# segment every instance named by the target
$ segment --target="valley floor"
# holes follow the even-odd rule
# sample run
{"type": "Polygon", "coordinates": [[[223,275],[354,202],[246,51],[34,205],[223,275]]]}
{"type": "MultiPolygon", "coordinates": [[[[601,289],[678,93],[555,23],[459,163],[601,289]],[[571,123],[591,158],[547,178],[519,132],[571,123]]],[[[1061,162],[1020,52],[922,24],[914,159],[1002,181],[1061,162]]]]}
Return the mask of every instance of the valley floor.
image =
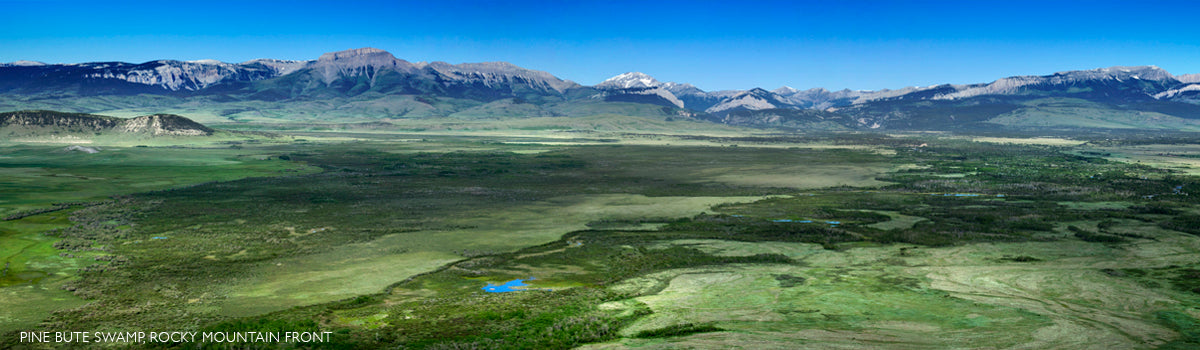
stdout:
{"type": "Polygon", "coordinates": [[[34,348],[62,346],[17,342],[19,331],[331,331],[331,342],[282,344],[290,347],[527,348],[1008,348],[1194,348],[1200,343],[1200,198],[1187,195],[1200,186],[1187,162],[1164,164],[1137,161],[1188,159],[1192,148],[1083,139],[850,134],[707,135],[615,134],[600,138],[516,136],[313,132],[262,142],[165,147],[102,146],[99,154],[66,153],[60,145],[5,145],[0,154],[0,220],[0,254],[7,262],[0,284],[1,347],[34,348]],[[494,294],[483,289],[520,279],[528,286],[494,294]]]}

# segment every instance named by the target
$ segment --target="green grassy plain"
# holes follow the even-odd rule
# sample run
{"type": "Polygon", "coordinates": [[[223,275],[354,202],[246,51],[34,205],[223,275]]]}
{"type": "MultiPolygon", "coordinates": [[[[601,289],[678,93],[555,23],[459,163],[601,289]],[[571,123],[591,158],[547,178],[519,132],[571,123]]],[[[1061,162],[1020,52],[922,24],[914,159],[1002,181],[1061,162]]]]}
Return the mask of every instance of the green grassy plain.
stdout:
{"type": "Polygon", "coordinates": [[[73,224],[69,219],[84,207],[107,201],[110,197],[216,181],[229,181],[247,177],[291,175],[311,173],[317,170],[300,163],[262,158],[258,154],[271,154],[271,150],[242,150],[226,148],[184,148],[101,146],[102,152],[93,154],[65,151],[62,145],[9,145],[0,149],[0,217],[13,219],[0,222],[0,257],[5,262],[4,275],[0,280],[0,287],[7,296],[3,302],[9,307],[0,308],[0,328],[5,331],[33,325],[52,311],[82,305],[83,301],[58,287],[65,282],[76,280],[80,269],[96,263],[96,258],[105,254],[89,249],[68,252],[55,245],[60,239],[42,233],[68,228],[73,224]],[[24,215],[54,208],[64,209],[20,218],[24,215]]]}
{"type": "Polygon", "coordinates": [[[1199,346],[1200,288],[1200,237],[1188,232],[1200,208],[1188,192],[1200,179],[1172,170],[1081,153],[1094,145],[996,137],[981,142],[940,135],[733,135],[721,131],[706,135],[612,133],[569,138],[539,130],[496,130],[460,135],[381,132],[325,133],[308,130],[285,142],[229,148],[120,148],[95,154],[57,154],[54,148],[18,147],[0,161],[11,165],[13,201],[34,209],[47,200],[98,201],[120,193],[114,200],[0,223],[42,243],[34,250],[2,249],[32,267],[35,259],[59,258],[64,277],[53,281],[27,274],[4,291],[33,286],[12,307],[45,306],[39,314],[19,310],[0,320],[6,338],[23,329],[196,330],[320,329],[336,332],[334,343],[281,347],[542,348],[1183,348],[1199,346]],[[528,291],[484,293],[484,285],[530,278],[528,291]],[[39,176],[61,181],[38,188],[39,176]],[[88,192],[87,180],[106,185],[88,192]]]}
{"type": "MultiPolygon", "coordinates": [[[[811,161],[816,150],[765,150],[710,147],[684,148],[692,155],[669,157],[670,149],[639,146],[615,146],[624,154],[640,158],[640,163],[614,167],[608,162],[627,161],[611,155],[614,146],[559,147],[552,152],[507,152],[530,148],[522,145],[502,145],[487,151],[438,153],[404,151],[409,147],[422,149],[430,147],[419,142],[358,144],[298,144],[283,154],[293,161],[325,168],[322,174],[271,178],[261,177],[127,197],[121,202],[97,207],[96,211],[117,211],[116,223],[129,229],[114,229],[99,235],[69,232],[64,235],[71,244],[111,246],[113,256],[140,256],[125,263],[138,272],[130,279],[98,278],[111,284],[92,290],[87,280],[78,285],[84,295],[120,295],[132,290],[157,290],[170,287],[172,298],[160,299],[163,307],[214,316],[244,316],[379,292],[392,283],[465,257],[502,253],[557,240],[561,235],[593,226],[627,222],[658,222],[697,215],[718,204],[754,201],[786,189],[749,187],[717,180],[679,176],[703,163],[730,169],[759,160],[749,155],[767,152],[781,159],[811,161]],[[660,173],[628,170],[644,166],[667,170],[660,173]],[[658,162],[671,157],[673,165],[658,162]]],[[[96,320],[92,324],[119,325],[123,317],[96,320]]],[[[880,162],[879,156],[866,153],[863,162],[880,162]]],[[[470,143],[451,142],[444,147],[472,147],[470,143]]],[[[79,312],[96,312],[84,306],[79,312]]]]}
{"type": "Polygon", "coordinates": [[[1097,155],[1102,156],[1107,159],[1129,163],[1142,164],[1159,168],[1170,169],[1188,175],[1200,175],[1200,145],[1174,143],[1176,144],[1149,144],[1122,146],[1110,146],[1090,147],[1076,151],[1080,154],[1097,155]]]}

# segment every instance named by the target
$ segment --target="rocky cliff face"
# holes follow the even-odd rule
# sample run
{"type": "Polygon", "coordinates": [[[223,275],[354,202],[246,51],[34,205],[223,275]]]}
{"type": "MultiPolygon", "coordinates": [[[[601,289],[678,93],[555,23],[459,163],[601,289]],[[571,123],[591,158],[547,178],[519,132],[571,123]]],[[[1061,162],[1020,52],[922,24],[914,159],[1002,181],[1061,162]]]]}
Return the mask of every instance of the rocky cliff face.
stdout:
{"type": "Polygon", "coordinates": [[[66,113],[50,111],[19,111],[0,114],[0,128],[9,127],[34,128],[60,128],[68,130],[99,132],[112,129],[121,123],[121,119],[96,115],[73,113],[66,113]]]}
{"type": "Polygon", "coordinates": [[[97,79],[116,79],[138,84],[156,86],[172,91],[197,91],[225,81],[254,81],[268,79],[277,76],[279,72],[269,69],[265,66],[239,65],[210,60],[190,61],[161,60],[149,62],[131,67],[119,66],[102,68],[95,72],[86,74],[84,78],[97,79]]]}
{"type": "Polygon", "coordinates": [[[443,62],[433,62],[424,66],[440,75],[442,81],[468,85],[477,84],[491,88],[510,88],[517,87],[526,88],[534,91],[564,93],[567,89],[580,86],[573,82],[560,79],[547,72],[527,69],[505,62],[466,63],[455,65],[443,62]]]}
{"type": "Polygon", "coordinates": [[[249,83],[267,83],[268,88],[281,88],[287,97],[327,97],[327,91],[317,91],[321,86],[352,95],[367,90],[383,93],[459,95],[493,98],[518,97],[523,93],[558,96],[580,85],[545,72],[527,69],[505,62],[449,64],[444,62],[414,63],[397,58],[387,51],[373,48],[360,48],[322,54],[317,60],[301,61],[258,59],[236,64],[210,60],[185,61],[159,60],[138,64],[119,62],[99,62],[50,65],[29,61],[0,64],[0,93],[33,94],[70,92],[82,95],[126,95],[148,93],[203,94],[220,85],[233,86],[229,89],[219,89],[219,94],[245,92],[251,95],[258,90],[240,91],[249,83]],[[367,89],[353,87],[360,84],[367,85],[367,89]]]}
{"type": "MultiPolygon", "coordinates": [[[[781,88],[769,91],[758,88],[747,90],[704,91],[689,84],[659,81],[638,71],[621,74],[594,86],[583,86],[542,71],[530,70],[505,62],[451,64],[444,62],[408,62],[376,48],[362,48],[322,54],[317,60],[295,61],[260,59],[234,64],[210,60],[188,61],[160,60],[138,64],[118,62],[55,64],[27,61],[0,64],[0,96],[29,101],[61,101],[58,107],[93,111],[91,96],[115,96],[166,95],[184,103],[237,104],[225,110],[245,110],[244,102],[309,103],[317,116],[327,110],[343,116],[349,109],[364,117],[413,117],[448,116],[499,101],[576,111],[595,110],[590,106],[605,102],[653,104],[686,114],[709,114],[722,123],[738,124],[747,118],[788,124],[797,121],[820,123],[838,119],[821,114],[780,112],[786,110],[815,110],[853,117],[852,127],[889,127],[903,121],[905,127],[935,126],[939,123],[912,122],[908,119],[932,118],[942,124],[960,124],[967,114],[976,122],[1018,109],[1033,100],[1053,98],[1087,102],[1090,107],[1123,111],[1137,109],[1189,119],[1200,119],[1200,74],[1174,76],[1155,66],[1115,67],[1061,72],[1042,76],[1015,76],[977,84],[945,84],[889,90],[865,91],[781,88]],[[587,109],[559,108],[573,103],[588,105],[587,109]]],[[[126,129],[165,135],[203,134],[208,132],[193,126],[171,129],[161,119],[130,122],[126,129]]],[[[62,121],[79,130],[105,128],[104,121],[62,121]]],[[[126,107],[149,107],[141,97],[124,100],[126,107]]],[[[8,123],[38,125],[50,122],[25,118],[8,123]]],[[[519,113],[505,116],[518,118],[533,116],[519,113]]],[[[1058,113],[1074,113],[1064,108],[1058,113]]]]}
{"type": "Polygon", "coordinates": [[[153,136],[206,136],[214,134],[214,130],[184,117],[166,114],[161,114],[125,119],[97,115],[48,111],[19,111],[15,112],[0,113],[0,129],[20,129],[24,134],[51,133],[83,133],[94,134],[112,133],[141,134],[153,136]]]}
{"type": "Polygon", "coordinates": [[[417,72],[418,68],[407,61],[396,58],[386,51],[372,48],[361,48],[324,54],[319,57],[317,61],[307,67],[318,72],[327,85],[339,79],[349,77],[366,77],[372,81],[381,70],[391,70],[401,73],[412,74],[417,72]]]}
{"type": "Polygon", "coordinates": [[[707,109],[707,113],[721,114],[738,110],[757,110],[787,108],[794,108],[793,106],[779,98],[779,96],[769,91],[763,89],[755,88],[723,99],[720,103],[707,109]]]}
{"type": "Polygon", "coordinates": [[[205,136],[212,135],[214,130],[191,120],[177,115],[163,114],[155,114],[157,115],[143,116],[125,120],[114,128],[117,132],[134,133],[141,133],[156,136],[205,136]]]}

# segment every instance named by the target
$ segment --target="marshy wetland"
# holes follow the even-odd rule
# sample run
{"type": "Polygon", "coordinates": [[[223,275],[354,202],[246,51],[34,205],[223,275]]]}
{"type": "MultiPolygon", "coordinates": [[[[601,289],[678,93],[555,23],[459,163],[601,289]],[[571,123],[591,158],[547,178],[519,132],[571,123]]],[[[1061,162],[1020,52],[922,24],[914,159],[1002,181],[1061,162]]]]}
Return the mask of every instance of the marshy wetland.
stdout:
{"type": "MultiPolygon", "coordinates": [[[[0,283],[0,347],[53,346],[12,342],[20,330],[127,331],[131,330],[332,331],[332,342],[244,345],[249,347],[352,348],[732,348],[1196,348],[1200,344],[1200,198],[1188,195],[1200,187],[1200,177],[1163,159],[1188,159],[1194,150],[1178,141],[1104,136],[1023,139],[1010,135],[972,138],[943,135],[808,134],[691,136],[636,134],[574,139],[526,136],[331,134],[177,147],[102,146],[96,154],[66,153],[57,145],[5,145],[0,157],[0,229],[5,270],[0,283]],[[515,281],[516,291],[495,293],[485,289],[515,281]]],[[[185,349],[196,343],[157,344],[185,349]]]]}

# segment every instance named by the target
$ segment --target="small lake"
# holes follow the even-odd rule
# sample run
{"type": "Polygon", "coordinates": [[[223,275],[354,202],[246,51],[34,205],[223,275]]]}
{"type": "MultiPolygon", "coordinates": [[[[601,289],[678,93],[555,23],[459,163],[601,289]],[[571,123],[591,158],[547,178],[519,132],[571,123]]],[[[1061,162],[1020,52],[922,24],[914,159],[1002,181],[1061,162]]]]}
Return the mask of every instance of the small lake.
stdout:
{"type": "Polygon", "coordinates": [[[486,292],[495,293],[512,292],[526,290],[524,289],[514,289],[520,287],[527,287],[528,285],[522,282],[535,279],[531,277],[527,279],[516,279],[499,285],[490,283],[486,286],[481,288],[486,292]]]}

